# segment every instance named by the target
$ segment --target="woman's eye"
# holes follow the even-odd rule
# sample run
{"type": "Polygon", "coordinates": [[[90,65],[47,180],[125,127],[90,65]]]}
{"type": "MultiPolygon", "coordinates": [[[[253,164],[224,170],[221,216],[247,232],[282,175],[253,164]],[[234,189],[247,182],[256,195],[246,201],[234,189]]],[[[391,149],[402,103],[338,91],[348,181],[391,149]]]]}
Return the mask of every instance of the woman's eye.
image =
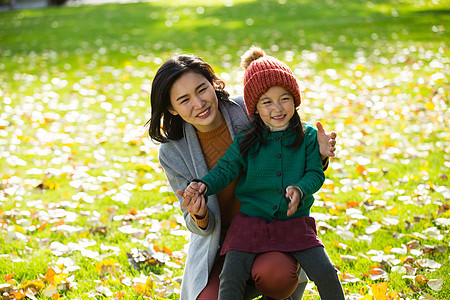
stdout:
{"type": "Polygon", "coordinates": [[[186,103],[190,100],[187,98],[183,99],[179,102],[182,104],[186,103]]]}
{"type": "Polygon", "coordinates": [[[199,90],[199,94],[200,94],[206,91],[206,88],[203,88],[199,90]]]}

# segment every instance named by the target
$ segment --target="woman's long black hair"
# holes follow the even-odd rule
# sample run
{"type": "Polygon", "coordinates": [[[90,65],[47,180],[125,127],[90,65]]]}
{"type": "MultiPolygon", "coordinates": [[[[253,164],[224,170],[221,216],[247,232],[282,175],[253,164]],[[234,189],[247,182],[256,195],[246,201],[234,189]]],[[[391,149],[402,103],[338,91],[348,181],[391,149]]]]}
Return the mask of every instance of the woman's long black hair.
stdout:
{"type": "MultiPolygon", "coordinates": [[[[251,155],[256,155],[260,151],[261,147],[268,143],[267,134],[270,130],[266,124],[262,120],[259,115],[260,114],[255,114],[254,119],[251,121],[250,126],[243,130],[244,134],[239,145],[239,150],[242,157],[246,158],[249,154],[251,148],[257,143],[258,147],[251,155]]],[[[289,124],[287,129],[292,128],[292,132],[295,136],[294,142],[286,147],[297,149],[301,146],[304,140],[304,131],[302,123],[300,117],[296,111],[293,116],[289,121],[289,124]]]]}
{"type": "Polygon", "coordinates": [[[171,58],[162,64],[156,73],[153,81],[150,98],[151,104],[151,117],[146,124],[149,128],[149,135],[152,139],[162,143],[172,140],[180,140],[183,136],[183,119],[178,115],[173,115],[168,111],[171,106],[170,97],[170,90],[175,81],[182,75],[189,72],[194,72],[202,75],[212,84],[214,84],[218,101],[229,100],[229,94],[224,90],[225,84],[222,80],[217,77],[211,66],[199,57],[192,55],[179,55],[171,58]]]}

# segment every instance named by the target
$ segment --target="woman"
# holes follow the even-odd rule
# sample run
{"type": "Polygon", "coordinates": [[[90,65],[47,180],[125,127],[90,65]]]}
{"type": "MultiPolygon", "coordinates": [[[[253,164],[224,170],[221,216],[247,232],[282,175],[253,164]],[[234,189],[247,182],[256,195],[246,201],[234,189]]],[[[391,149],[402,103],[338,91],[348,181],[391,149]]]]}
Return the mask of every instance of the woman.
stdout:
{"type": "MultiPolygon", "coordinates": [[[[230,99],[228,93],[224,90],[225,84],[215,74],[211,66],[198,57],[190,55],[179,55],[168,60],[159,68],[152,83],[151,98],[152,115],[149,121],[149,134],[152,139],[162,143],[159,153],[159,159],[172,189],[180,193],[192,179],[203,177],[217,162],[232,142],[236,133],[244,128],[251,121],[246,112],[242,98],[230,99]]],[[[218,253],[232,219],[239,211],[240,204],[234,195],[237,179],[223,190],[207,199],[199,198],[194,201],[184,201],[178,193],[187,228],[192,232],[184,273],[180,300],[205,299],[217,299],[219,280],[223,259],[218,253]]],[[[286,290],[295,291],[292,299],[301,299],[307,279],[302,271],[300,279],[297,274],[298,264],[292,257],[280,252],[270,252],[257,257],[253,265],[252,274],[246,289],[246,298],[250,299],[262,293],[284,297],[286,290]]],[[[318,138],[325,167],[328,163],[328,156],[334,156],[335,133],[327,135],[318,122],[319,131],[318,138]]]]}

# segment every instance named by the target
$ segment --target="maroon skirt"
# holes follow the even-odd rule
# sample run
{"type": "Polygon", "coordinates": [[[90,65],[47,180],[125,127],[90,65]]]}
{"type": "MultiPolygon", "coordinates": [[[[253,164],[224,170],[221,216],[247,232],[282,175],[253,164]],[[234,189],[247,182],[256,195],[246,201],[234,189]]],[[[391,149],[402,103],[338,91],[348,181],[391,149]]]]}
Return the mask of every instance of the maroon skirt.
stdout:
{"type": "Polygon", "coordinates": [[[240,212],[233,220],[228,231],[220,254],[223,255],[230,250],[235,250],[256,253],[260,253],[272,251],[291,252],[303,250],[323,245],[317,235],[315,219],[308,216],[300,217],[287,220],[282,220],[268,221],[258,217],[250,217],[240,212]]]}

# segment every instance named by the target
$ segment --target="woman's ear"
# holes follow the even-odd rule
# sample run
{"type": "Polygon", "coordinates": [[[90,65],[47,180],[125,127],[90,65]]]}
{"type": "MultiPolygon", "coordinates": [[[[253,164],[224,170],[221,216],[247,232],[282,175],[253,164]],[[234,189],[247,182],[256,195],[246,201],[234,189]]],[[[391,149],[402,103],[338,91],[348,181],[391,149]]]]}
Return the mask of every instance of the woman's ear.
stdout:
{"type": "Polygon", "coordinates": [[[168,108],[169,113],[170,113],[175,116],[179,114],[171,107],[168,108]]]}

